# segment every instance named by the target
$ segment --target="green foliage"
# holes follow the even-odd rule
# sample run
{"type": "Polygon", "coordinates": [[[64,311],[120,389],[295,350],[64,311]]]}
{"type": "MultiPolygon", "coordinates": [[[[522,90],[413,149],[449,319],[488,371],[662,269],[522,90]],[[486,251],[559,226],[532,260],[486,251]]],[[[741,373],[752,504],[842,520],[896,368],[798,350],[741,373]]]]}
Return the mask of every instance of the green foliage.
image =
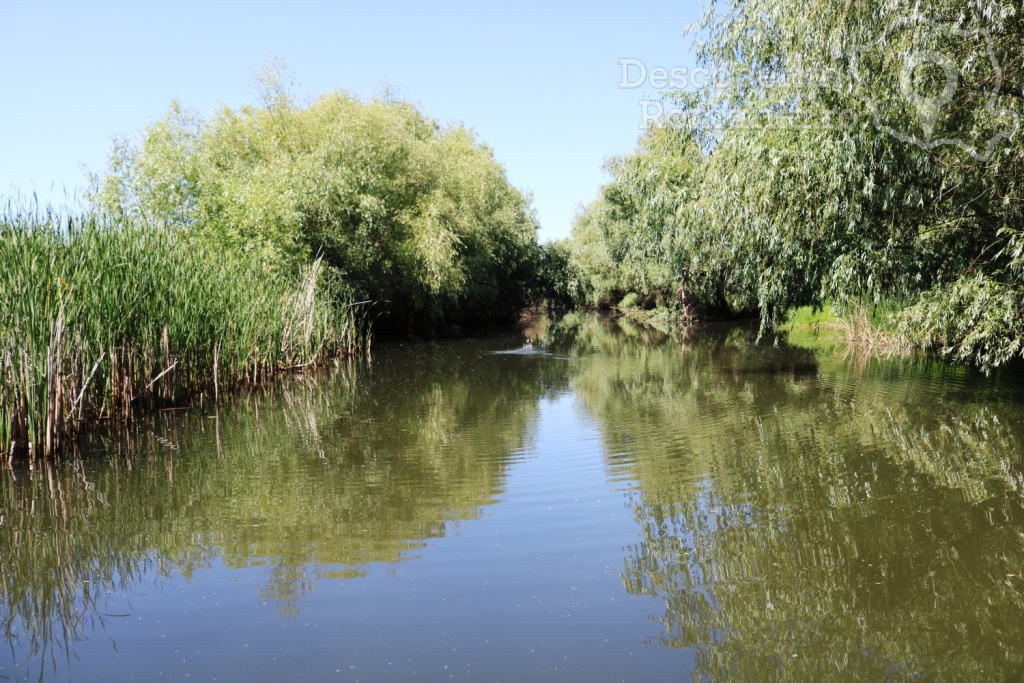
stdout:
{"type": "Polygon", "coordinates": [[[607,204],[601,199],[597,199],[576,215],[573,225],[571,240],[571,261],[585,277],[582,282],[584,303],[598,306],[609,305],[623,285],[617,266],[611,255],[609,247],[609,236],[620,227],[612,224],[607,208],[607,204]]]}
{"type": "MultiPolygon", "coordinates": [[[[1017,676],[1023,655],[1018,638],[1024,597],[1017,582],[1024,556],[1020,527],[1024,481],[1019,462],[1024,439],[1015,373],[984,379],[969,369],[929,360],[851,364],[837,354],[816,353],[765,340],[758,345],[754,326],[702,325],[666,334],[575,314],[555,325],[548,334],[548,347],[581,358],[571,377],[577,407],[600,431],[609,477],[637,483],[626,495],[638,525],[638,542],[625,547],[621,578],[630,594],[652,598],[652,645],[683,649],[694,657],[692,679],[712,681],[968,680],[1017,676]]],[[[810,322],[810,311],[802,311],[795,322],[810,322]]]]}
{"type": "Polygon", "coordinates": [[[845,312],[881,303],[907,309],[905,328],[919,344],[990,368],[1020,353],[1020,332],[1012,319],[1024,295],[1020,238],[1024,215],[1020,184],[1024,174],[1024,148],[1021,139],[1024,26],[1017,5],[993,0],[911,2],[894,0],[838,5],[821,1],[797,4],[753,0],[711,5],[697,32],[699,62],[717,75],[708,89],[674,96],[683,113],[644,134],[636,154],[612,165],[612,180],[578,224],[574,236],[576,259],[589,275],[597,297],[616,288],[660,291],[670,284],[700,309],[759,312],[765,329],[783,322],[786,309],[832,301],[845,312]]]}
{"type": "Polygon", "coordinates": [[[701,154],[693,138],[687,131],[671,126],[652,127],[641,139],[636,153],[611,160],[605,165],[613,180],[602,189],[601,196],[578,215],[573,227],[573,256],[578,268],[587,275],[588,298],[591,304],[606,305],[614,303],[626,292],[637,290],[660,305],[666,300],[685,301],[685,292],[680,284],[685,254],[680,248],[680,235],[691,223],[692,201],[700,184],[701,154]]]}
{"type": "Polygon", "coordinates": [[[217,249],[183,231],[126,223],[93,214],[63,217],[51,211],[41,214],[9,208],[0,218],[0,345],[0,455],[26,451],[38,455],[55,453],[95,418],[126,417],[138,406],[174,403],[201,391],[259,378],[283,366],[306,365],[334,354],[357,350],[364,342],[352,308],[346,307],[345,291],[314,263],[295,276],[275,270],[256,254],[217,249]]]}
{"type": "Polygon", "coordinates": [[[120,141],[115,145],[107,175],[95,179],[94,199],[99,206],[149,223],[184,227],[209,244],[257,254],[287,271],[319,255],[351,288],[356,297],[375,302],[381,327],[405,330],[480,319],[509,318],[525,303],[539,257],[535,220],[526,197],[510,185],[491,151],[462,126],[442,127],[408,103],[393,99],[359,100],[339,91],[298,105],[281,64],[272,64],[259,77],[262,107],[223,108],[207,123],[174,102],[163,119],[149,126],[137,141],[120,141]]]}
{"type": "Polygon", "coordinates": [[[565,313],[584,302],[584,274],[574,261],[569,240],[566,239],[541,245],[531,297],[534,301],[542,301],[546,303],[549,310],[557,314],[565,313]]]}
{"type": "Polygon", "coordinates": [[[635,292],[628,292],[616,306],[621,310],[628,310],[637,307],[640,302],[640,296],[635,292]]]}
{"type": "Polygon", "coordinates": [[[924,348],[933,350],[959,361],[972,362],[984,368],[991,368],[1002,364],[1021,353],[1021,345],[1024,340],[1024,305],[1020,283],[1006,284],[981,274],[965,276],[948,285],[923,293],[917,303],[901,312],[897,319],[902,334],[924,348]]]}

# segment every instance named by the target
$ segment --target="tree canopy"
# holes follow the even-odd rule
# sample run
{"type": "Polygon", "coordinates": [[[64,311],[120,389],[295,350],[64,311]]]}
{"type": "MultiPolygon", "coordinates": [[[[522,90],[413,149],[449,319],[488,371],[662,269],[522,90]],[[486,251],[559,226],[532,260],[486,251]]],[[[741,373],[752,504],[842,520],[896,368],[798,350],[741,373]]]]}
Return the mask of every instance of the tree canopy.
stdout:
{"type": "Polygon", "coordinates": [[[1024,155],[1019,129],[1024,101],[1023,21],[1017,4],[992,0],[910,2],[904,1],[779,3],[771,0],[735,0],[711,5],[696,30],[699,65],[716,75],[704,89],[671,94],[678,113],[645,131],[634,154],[610,163],[612,179],[574,227],[574,255],[587,274],[592,299],[625,293],[669,292],[706,311],[758,314],[766,327],[779,323],[791,307],[831,303],[842,309],[884,303],[896,311],[890,322],[917,345],[990,368],[1020,353],[1024,298],[1021,185],[1024,155]]]}
{"type": "Polygon", "coordinates": [[[93,200],[104,209],[145,222],[175,225],[225,248],[255,252],[280,268],[292,268],[319,256],[342,277],[355,299],[374,301],[379,326],[401,331],[510,316],[527,302],[540,256],[530,198],[511,186],[492,152],[462,125],[440,125],[407,102],[387,96],[364,102],[340,90],[301,104],[288,86],[286,72],[272,64],[261,77],[260,105],[221,108],[208,122],[176,101],[136,139],[119,140],[114,144],[107,173],[94,179],[93,200]]]}

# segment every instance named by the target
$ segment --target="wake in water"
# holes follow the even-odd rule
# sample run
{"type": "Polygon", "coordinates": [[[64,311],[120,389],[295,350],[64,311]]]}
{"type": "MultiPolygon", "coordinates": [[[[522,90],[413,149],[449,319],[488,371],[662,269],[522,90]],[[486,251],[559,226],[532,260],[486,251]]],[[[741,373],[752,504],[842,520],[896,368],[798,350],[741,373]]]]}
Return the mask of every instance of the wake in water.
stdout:
{"type": "Polygon", "coordinates": [[[502,350],[492,352],[497,355],[541,356],[553,358],[568,359],[568,357],[554,354],[549,352],[542,347],[535,346],[532,341],[526,341],[528,342],[518,349],[502,350]]]}

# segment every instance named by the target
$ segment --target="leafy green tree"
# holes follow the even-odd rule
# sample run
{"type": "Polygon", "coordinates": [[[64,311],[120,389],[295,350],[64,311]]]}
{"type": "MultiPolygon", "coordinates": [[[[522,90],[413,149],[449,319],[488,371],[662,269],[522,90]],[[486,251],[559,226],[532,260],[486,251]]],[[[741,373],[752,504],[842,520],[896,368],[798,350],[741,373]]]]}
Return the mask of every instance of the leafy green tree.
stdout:
{"type": "Polygon", "coordinates": [[[257,253],[279,268],[292,269],[321,255],[348,285],[354,298],[376,302],[379,325],[402,331],[511,315],[526,303],[530,279],[538,262],[537,225],[528,198],[511,186],[492,152],[461,124],[443,127],[409,103],[389,97],[363,102],[339,90],[302,105],[293,94],[282,66],[272,63],[259,77],[261,106],[224,107],[208,122],[174,102],[164,117],[144,130],[139,139],[116,142],[106,175],[95,178],[93,200],[103,208],[151,223],[167,224],[191,231],[221,247],[257,253]]]}
{"type": "Polygon", "coordinates": [[[600,198],[587,207],[577,218],[574,227],[575,258],[580,268],[591,275],[590,285],[592,303],[615,303],[626,292],[642,293],[649,303],[658,305],[685,300],[686,276],[683,260],[687,255],[680,250],[681,238],[695,220],[692,211],[703,171],[702,154],[689,131],[669,125],[653,127],[641,137],[636,153],[608,160],[605,167],[613,179],[602,188],[600,198]]]}
{"type": "Polygon", "coordinates": [[[1021,352],[1020,311],[1024,298],[1021,184],[1024,156],[1019,129],[1024,111],[1022,41],[1024,29],[1016,4],[994,0],[909,2],[905,0],[789,4],[766,0],[712,3],[697,30],[699,64],[717,75],[706,89],[673,95],[682,113],[644,135],[635,154],[612,165],[613,178],[596,204],[575,238],[578,261],[606,291],[618,286],[648,294],[672,280],[695,303],[715,309],[759,311],[765,329],[782,321],[788,308],[832,302],[844,310],[883,303],[899,311],[893,320],[904,336],[921,346],[991,368],[1021,352]]]}
{"type": "Polygon", "coordinates": [[[728,87],[705,95],[704,108],[724,112],[715,152],[731,150],[734,171],[714,175],[708,194],[748,240],[759,277],[753,282],[760,309],[772,323],[787,306],[832,300],[876,303],[885,298],[911,303],[925,290],[945,290],[971,269],[999,277],[1006,273],[1007,226],[1019,223],[1012,178],[1020,177],[1020,144],[1015,135],[1021,94],[994,82],[1020,69],[1020,50],[1008,41],[1021,30],[1011,5],[991,2],[914,4],[892,1],[835,6],[823,3],[790,7],[768,2],[737,3],[729,12],[713,7],[705,17],[701,57],[707,65],[726,71],[728,87]]]}

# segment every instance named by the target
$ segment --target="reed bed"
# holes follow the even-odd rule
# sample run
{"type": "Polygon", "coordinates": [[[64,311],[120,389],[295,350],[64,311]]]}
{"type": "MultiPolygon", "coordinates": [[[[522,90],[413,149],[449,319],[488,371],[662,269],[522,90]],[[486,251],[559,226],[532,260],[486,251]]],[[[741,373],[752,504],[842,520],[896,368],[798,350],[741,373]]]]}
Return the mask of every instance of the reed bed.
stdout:
{"type": "Polygon", "coordinates": [[[366,326],[341,294],[344,285],[316,260],[298,275],[251,254],[226,251],[191,237],[187,229],[136,225],[96,214],[10,208],[0,215],[0,453],[9,459],[23,453],[33,458],[57,453],[76,438],[87,424],[99,420],[128,420],[135,410],[179,404],[205,391],[216,393],[235,384],[259,382],[281,369],[310,366],[329,358],[363,352],[369,342],[366,326]]]}

